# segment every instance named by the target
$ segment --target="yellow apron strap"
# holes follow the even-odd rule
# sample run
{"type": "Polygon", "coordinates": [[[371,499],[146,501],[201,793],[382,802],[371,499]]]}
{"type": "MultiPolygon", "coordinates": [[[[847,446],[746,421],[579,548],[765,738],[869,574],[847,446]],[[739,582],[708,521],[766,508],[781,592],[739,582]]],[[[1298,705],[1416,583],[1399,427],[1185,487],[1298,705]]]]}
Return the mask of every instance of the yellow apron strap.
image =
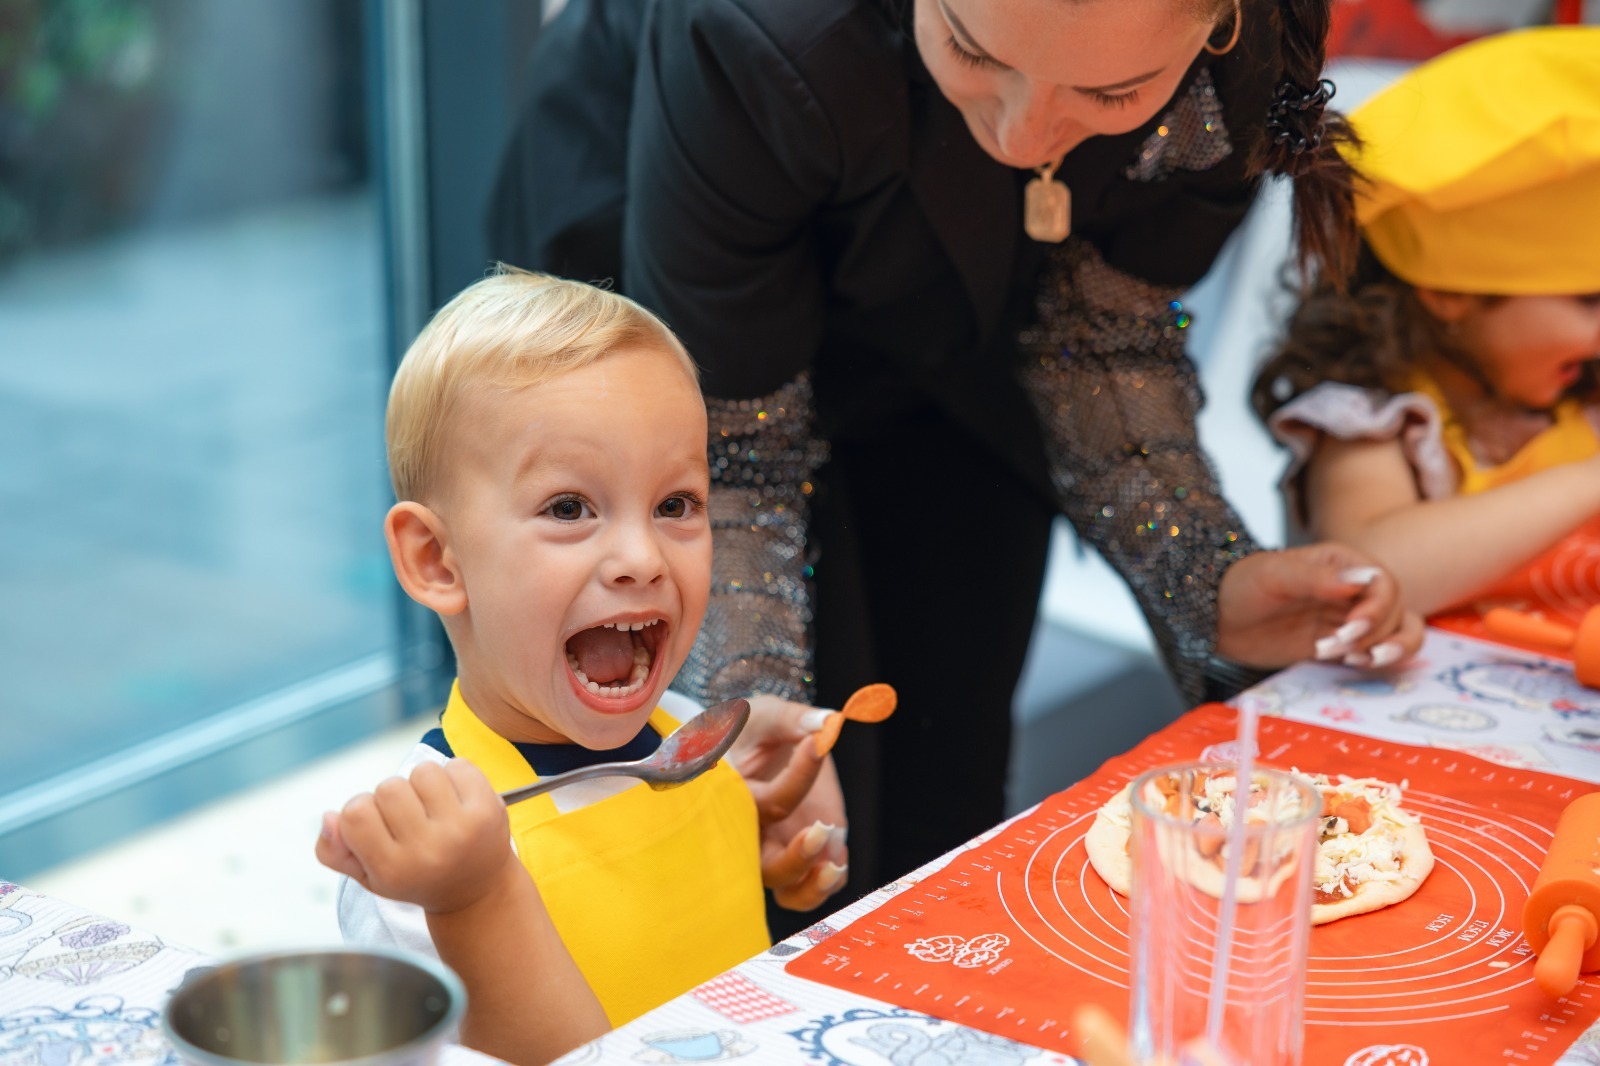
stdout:
{"type": "Polygon", "coordinates": [[[497,790],[502,791],[536,782],[537,775],[511,742],[495,733],[477,717],[465,703],[458,682],[453,685],[447,706],[441,718],[441,725],[447,742],[455,756],[466,758],[483,770],[497,790]]]}

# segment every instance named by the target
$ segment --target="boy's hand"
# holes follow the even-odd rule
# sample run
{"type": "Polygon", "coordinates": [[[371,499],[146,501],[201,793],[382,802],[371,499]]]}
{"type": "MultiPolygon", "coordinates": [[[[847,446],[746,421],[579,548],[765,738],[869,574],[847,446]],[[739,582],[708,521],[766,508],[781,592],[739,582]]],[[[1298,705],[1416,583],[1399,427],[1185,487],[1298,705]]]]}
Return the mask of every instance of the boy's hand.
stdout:
{"type": "Polygon", "coordinates": [[[469,907],[498,885],[509,861],[513,862],[506,807],[479,768],[462,759],[453,759],[444,765],[425,763],[415,768],[409,778],[393,777],[348,802],[339,814],[327,813],[315,851],[320,862],[385,898],[417,904],[432,913],[450,913],[469,907]]]}
{"type": "Polygon", "coordinates": [[[1369,557],[1340,543],[1325,542],[1302,547],[1254,553],[1232,564],[1224,574],[1218,593],[1218,624],[1217,655],[1248,666],[1275,668],[1308,658],[1338,661],[1357,667],[1383,667],[1396,664],[1417,651],[1425,634],[1421,617],[1404,608],[1397,580],[1369,557]]]}
{"type": "Polygon", "coordinates": [[[769,695],[751,696],[751,718],[729,752],[728,759],[746,780],[757,806],[761,829],[761,859],[763,880],[781,907],[805,912],[819,906],[843,884],[847,870],[846,819],[843,796],[831,757],[816,755],[813,736],[825,712],[769,695]]]}

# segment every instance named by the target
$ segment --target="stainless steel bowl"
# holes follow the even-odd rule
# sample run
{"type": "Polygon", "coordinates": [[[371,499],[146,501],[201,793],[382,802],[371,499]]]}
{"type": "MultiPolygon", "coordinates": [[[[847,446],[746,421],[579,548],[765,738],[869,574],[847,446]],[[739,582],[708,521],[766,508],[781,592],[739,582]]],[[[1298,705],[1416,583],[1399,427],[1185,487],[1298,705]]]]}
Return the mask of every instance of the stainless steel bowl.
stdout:
{"type": "Polygon", "coordinates": [[[241,1064],[360,1064],[364,1066],[426,1066],[434,1061],[444,1040],[459,1022],[466,996],[458,977],[436,960],[410,953],[378,949],[348,949],[264,954],[233,960],[190,979],[172,995],[163,1013],[164,1032],[184,1061],[194,1066],[237,1066],[241,1064]]]}

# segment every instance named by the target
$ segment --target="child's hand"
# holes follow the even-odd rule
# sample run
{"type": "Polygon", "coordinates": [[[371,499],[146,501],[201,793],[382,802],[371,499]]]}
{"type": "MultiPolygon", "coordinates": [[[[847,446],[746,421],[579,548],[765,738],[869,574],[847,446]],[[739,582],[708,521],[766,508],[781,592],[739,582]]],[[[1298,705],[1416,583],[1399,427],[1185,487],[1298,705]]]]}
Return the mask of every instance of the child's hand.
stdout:
{"type": "Polygon", "coordinates": [[[1273,668],[1310,658],[1339,661],[1358,667],[1393,666],[1419,649],[1424,633],[1422,618],[1404,607],[1398,584],[1389,572],[1358,551],[1341,544],[1326,542],[1303,547],[1255,553],[1230,565],[1218,589],[1218,655],[1244,665],[1273,668]]]}
{"type": "Polygon", "coordinates": [[[761,857],[763,880],[781,907],[802,912],[817,907],[844,884],[848,861],[844,801],[831,756],[817,757],[813,737],[825,713],[770,695],[751,696],[751,718],[727,756],[746,781],[756,802],[761,828],[761,857]]]}
{"type": "Polygon", "coordinates": [[[379,784],[375,791],[354,797],[338,814],[327,813],[315,851],[320,862],[385,898],[417,904],[432,913],[451,913],[471,906],[497,885],[509,862],[514,863],[506,807],[479,768],[462,759],[453,759],[444,765],[425,763],[415,768],[409,778],[393,777],[379,784]]]}

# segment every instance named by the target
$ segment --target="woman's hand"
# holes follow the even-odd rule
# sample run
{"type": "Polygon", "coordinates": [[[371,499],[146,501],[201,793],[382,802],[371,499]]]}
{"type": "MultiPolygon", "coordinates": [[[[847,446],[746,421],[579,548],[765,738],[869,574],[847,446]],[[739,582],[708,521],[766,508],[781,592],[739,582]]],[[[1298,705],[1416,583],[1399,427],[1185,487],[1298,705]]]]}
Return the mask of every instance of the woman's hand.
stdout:
{"type": "Polygon", "coordinates": [[[830,756],[817,756],[813,737],[826,712],[769,695],[751,696],[751,718],[728,753],[729,760],[745,779],[757,805],[761,831],[761,861],[763,880],[781,907],[808,912],[821,904],[843,884],[847,872],[846,821],[842,791],[830,756]]]}
{"type": "Polygon", "coordinates": [[[406,778],[395,776],[349,801],[339,813],[325,813],[315,855],[326,866],[353,879],[378,896],[419,905],[429,913],[457,912],[478,902],[510,867],[521,873],[511,847],[506,807],[480,769],[461,758],[444,764],[422,763],[406,778]]]}
{"type": "Polygon", "coordinates": [[[1306,658],[1341,661],[1355,667],[1388,667],[1410,656],[1420,647],[1424,631],[1421,617],[1404,607],[1396,580],[1369,557],[1340,543],[1326,542],[1309,546],[1251,554],[1229,566],[1218,589],[1218,656],[1247,666],[1276,669],[1306,658]]]}

